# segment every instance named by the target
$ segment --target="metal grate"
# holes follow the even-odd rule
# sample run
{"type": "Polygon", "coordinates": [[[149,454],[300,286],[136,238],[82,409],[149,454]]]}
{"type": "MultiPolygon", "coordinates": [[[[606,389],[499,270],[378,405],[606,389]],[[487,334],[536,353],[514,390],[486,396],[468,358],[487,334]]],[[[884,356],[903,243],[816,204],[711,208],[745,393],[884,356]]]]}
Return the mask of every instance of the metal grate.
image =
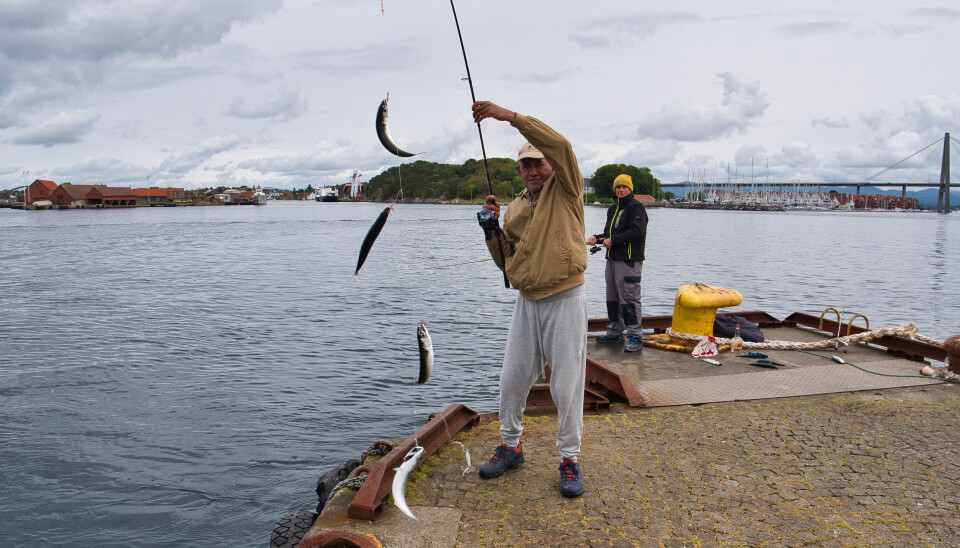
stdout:
{"type": "MultiPolygon", "coordinates": [[[[792,369],[766,369],[756,372],[716,376],[658,380],[642,382],[638,387],[647,393],[650,406],[683,405],[800,396],[819,394],[937,384],[938,380],[915,377],[892,377],[872,374],[846,364],[831,364],[819,366],[809,366],[792,369]]],[[[857,364],[862,367],[879,373],[892,374],[904,374],[909,371],[918,369],[917,363],[904,360],[885,360],[857,364]]]]}

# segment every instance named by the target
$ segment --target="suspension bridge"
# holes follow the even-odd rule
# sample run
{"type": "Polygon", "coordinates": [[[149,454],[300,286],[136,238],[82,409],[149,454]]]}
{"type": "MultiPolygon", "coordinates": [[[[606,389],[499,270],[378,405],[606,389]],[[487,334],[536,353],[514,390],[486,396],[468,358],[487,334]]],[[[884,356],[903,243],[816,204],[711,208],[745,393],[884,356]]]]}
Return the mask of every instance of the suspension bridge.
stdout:
{"type": "Polygon", "coordinates": [[[861,182],[838,183],[816,182],[756,182],[746,183],[742,181],[713,182],[709,183],[687,181],[679,183],[661,183],[661,188],[685,188],[702,195],[709,189],[715,189],[736,200],[761,200],[772,195],[778,200],[786,200],[789,194],[796,200],[804,192],[800,189],[816,188],[816,195],[823,196],[822,187],[856,187],[856,196],[860,196],[863,187],[893,188],[901,188],[901,198],[906,199],[908,188],[930,188],[938,185],[937,213],[947,213],[951,212],[950,195],[951,189],[960,186],[951,184],[951,146],[960,146],[960,140],[952,137],[946,132],[944,137],[938,140],[891,166],[872,175],[861,182]],[[876,178],[902,165],[919,154],[941,143],[943,148],[939,185],[930,183],[912,182],[891,182],[875,181],[876,178]],[[795,189],[795,193],[789,193],[791,188],[795,189]]]}

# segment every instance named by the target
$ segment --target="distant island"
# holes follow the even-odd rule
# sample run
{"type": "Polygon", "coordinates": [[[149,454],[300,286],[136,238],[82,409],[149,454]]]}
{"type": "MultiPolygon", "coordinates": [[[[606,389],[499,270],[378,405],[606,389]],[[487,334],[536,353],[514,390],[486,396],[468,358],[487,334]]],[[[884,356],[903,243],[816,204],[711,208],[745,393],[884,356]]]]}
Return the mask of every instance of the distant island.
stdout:
{"type": "MultiPolygon", "coordinates": [[[[471,159],[462,164],[446,164],[422,161],[392,167],[378,174],[365,183],[357,181],[321,187],[327,192],[335,192],[338,199],[387,202],[400,198],[406,201],[430,203],[483,202],[491,187],[495,196],[508,201],[524,188],[516,169],[516,161],[508,158],[490,158],[485,162],[471,159]]],[[[221,187],[195,189],[150,187],[142,188],[65,183],[38,179],[29,185],[11,190],[0,191],[0,206],[35,208],[90,208],[156,206],[261,204],[269,200],[313,200],[320,196],[318,189],[309,184],[306,188],[289,190],[242,186],[237,188],[221,187]]],[[[651,202],[674,198],[673,193],[663,191],[660,182],[647,167],[638,167],[622,164],[611,164],[602,167],[585,180],[584,197],[586,203],[602,202],[611,203],[613,192],[612,181],[622,172],[633,177],[635,193],[648,195],[651,202]]]]}

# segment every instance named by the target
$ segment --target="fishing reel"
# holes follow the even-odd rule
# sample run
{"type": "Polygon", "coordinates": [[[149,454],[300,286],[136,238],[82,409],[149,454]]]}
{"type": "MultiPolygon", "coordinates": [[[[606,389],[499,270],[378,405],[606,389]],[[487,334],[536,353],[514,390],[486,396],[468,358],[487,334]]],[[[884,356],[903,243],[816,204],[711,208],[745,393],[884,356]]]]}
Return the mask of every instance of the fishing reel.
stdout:
{"type": "Polygon", "coordinates": [[[593,245],[589,250],[591,255],[595,254],[599,251],[602,250],[602,246],[598,245],[593,245]]]}
{"type": "Polygon", "coordinates": [[[477,213],[478,223],[484,231],[486,240],[490,240],[493,232],[499,228],[498,221],[493,211],[487,210],[482,210],[477,213]]]}
{"type": "Polygon", "coordinates": [[[491,240],[493,232],[497,234],[502,238],[505,243],[513,243],[512,239],[507,237],[499,225],[498,220],[494,212],[489,210],[482,210],[477,213],[478,222],[482,229],[483,228],[486,240],[491,240]]]}

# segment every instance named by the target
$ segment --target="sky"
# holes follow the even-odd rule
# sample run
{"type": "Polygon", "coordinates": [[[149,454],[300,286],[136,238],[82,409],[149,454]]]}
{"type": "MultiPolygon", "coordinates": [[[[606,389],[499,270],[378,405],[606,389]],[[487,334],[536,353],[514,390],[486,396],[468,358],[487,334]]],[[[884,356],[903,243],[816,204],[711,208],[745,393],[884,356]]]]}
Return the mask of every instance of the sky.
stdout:
{"type": "MultiPolygon", "coordinates": [[[[0,190],[42,179],[63,183],[194,188],[251,185],[279,188],[321,187],[346,182],[357,169],[364,181],[390,167],[419,160],[457,164],[482,156],[480,136],[470,114],[471,94],[450,2],[435,0],[0,0],[0,190]],[[394,157],[382,147],[375,132],[376,109],[389,92],[388,132],[401,149],[423,153],[411,158],[394,157]]],[[[944,132],[960,138],[960,78],[956,57],[960,47],[960,1],[832,0],[828,1],[676,0],[672,2],[460,0],[456,7],[476,97],[542,120],[571,140],[585,178],[607,163],[647,166],[661,182],[901,182],[938,184],[944,132]]],[[[481,124],[487,157],[514,157],[525,139],[506,123],[489,120],[481,124]]]]}

